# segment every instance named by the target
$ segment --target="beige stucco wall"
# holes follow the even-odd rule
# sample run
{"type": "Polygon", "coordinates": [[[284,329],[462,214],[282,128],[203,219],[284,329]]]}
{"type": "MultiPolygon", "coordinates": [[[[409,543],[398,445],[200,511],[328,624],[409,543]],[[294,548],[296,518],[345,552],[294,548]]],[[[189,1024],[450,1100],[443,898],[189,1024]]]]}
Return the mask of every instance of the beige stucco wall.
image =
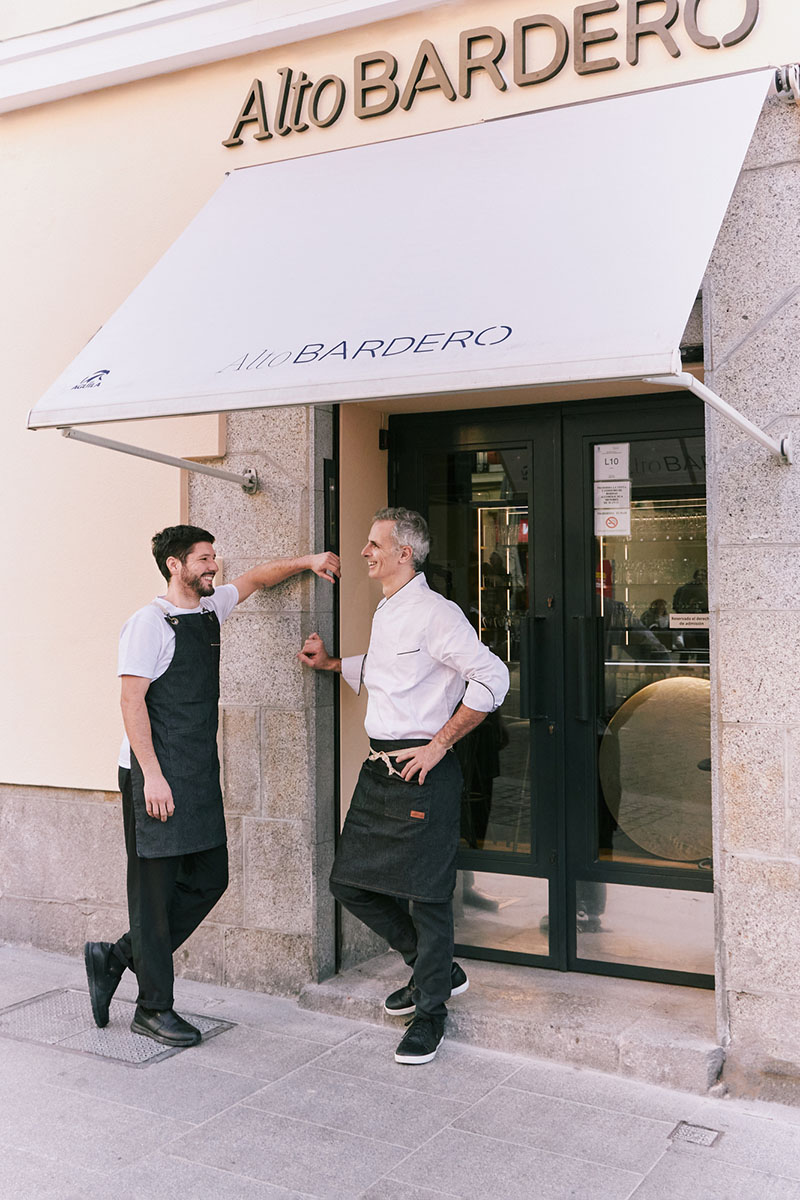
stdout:
{"type": "MultiPolygon", "coordinates": [[[[340,547],[342,563],[340,618],[340,648],[343,655],[362,653],[367,647],[372,616],[382,594],[378,585],[369,580],[361,553],[366,541],[372,514],[387,503],[388,452],[379,448],[379,432],[384,422],[381,412],[357,404],[340,406],[340,547]]],[[[341,680],[341,802],[342,818],[346,812],[368,744],[363,725],[366,709],[366,694],[357,695],[341,680]]]]}
{"type": "MultiPolygon", "coordinates": [[[[433,39],[452,78],[457,78],[458,32],[491,21],[509,37],[520,6],[508,0],[470,2],[428,7],[418,14],[320,39],[7,114],[0,125],[0,150],[10,184],[0,195],[0,248],[4,269],[0,319],[4,348],[6,402],[0,415],[6,466],[0,486],[0,507],[15,518],[7,524],[5,547],[15,579],[23,580],[24,602],[12,605],[14,636],[0,663],[5,684],[0,711],[0,781],[86,788],[113,788],[115,749],[119,734],[114,661],[117,630],[130,611],[151,597],[159,582],[146,549],[152,531],[180,516],[180,481],[169,469],[63,442],[54,432],[26,433],[24,414],[187,224],[229,170],[245,165],[481,120],[529,109],[782,61],[788,44],[800,45],[800,11],[764,2],[758,27],[743,44],[723,51],[700,50],[675,26],[682,57],[671,59],[656,38],[645,39],[639,66],[625,64],[623,38],[612,47],[624,60],[619,70],[580,77],[568,64],[555,78],[539,86],[498,91],[484,74],[475,79],[472,99],[450,102],[439,92],[420,92],[411,109],[359,122],[349,105],[336,125],[260,142],[246,136],[240,148],[222,147],[254,75],[263,79],[269,103],[274,105],[278,68],[289,64],[315,78],[332,71],[350,81],[354,54],[381,48],[397,56],[402,83],[423,36],[433,39]]],[[[179,454],[218,454],[222,449],[213,417],[124,435],[179,454]]],[[[721,32],[731,26],[730,2],[705,0],[703,26],[721,32]]],[[[247,253],[247,230],[231,230],[231,254],[247,253]]],[[[573,6],[560,0],[549,7],[569,24],[573,6]]],[[[624,31],[621,15],[604,19],[624,31]]]]}
{"type": "MultiPolygon", "coordinates": [[[[0,485],[0,510],[5,514],[4,549],[19,595],[8,592],[4,612],[9,632],[0,649],[0,782],[103,789],[116,787],[116,750],[120,737],[115,660],[118,631],[126,616],[161,589],[148,548],[153,531],[181,518],[181,478],[176,470],[64,440],[56,432],[28,432],[24,426],[28,409],[173,240],[214,185],[215,173],[201,162],[182,168],[165,146],[146,145],[147,118],[118,92],[106,98],[82,97],[49,108],[7,115],[0,126],[0,149],[9,185],[0,198],[0,257],[4,265],[4,285],[0,292],[0,324],[4,346],[4,401],[0,415],[5,462],[0,485]]],[[[105,430],[113,437],[192,456],[220,453],[220,419],[214,416],[152,423],[105,430]]]]}

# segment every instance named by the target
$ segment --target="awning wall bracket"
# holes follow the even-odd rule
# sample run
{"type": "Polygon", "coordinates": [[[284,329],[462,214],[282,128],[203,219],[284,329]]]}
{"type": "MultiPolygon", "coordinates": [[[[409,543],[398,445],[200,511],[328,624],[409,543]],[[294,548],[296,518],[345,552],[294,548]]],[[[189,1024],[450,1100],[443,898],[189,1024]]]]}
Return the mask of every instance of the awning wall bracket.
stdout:
{"type": "Polygon", "coordinates": [[[793,461],[790,437],[773,438],[725,401],[716,393],[688,372],[679,372],[674,374],[650,376],[645,377],[644,381],[653,385],[683,388],[690,391],[697,396],[706,404],[734,423],[751,438],[770,451],[785,465],[790,465],[793,461]]]}
{"type": "Polygon", "coordinates": [[[253,495],[259,491],[259,483],[257,473],[254,469],[246,469],[243,474],[238,474],[197,462],[101,437],[72,427],[62,427],[61,432],[64,437],[124,453],[190,471],[211,476],[239,484],[246,494],[253,495]]]}
{"type": "Polygon", "coordinates": [[[776,69],[775,89],[778,97],[788,103],[800,104],[800,64],[794,63],[776,69]]]}

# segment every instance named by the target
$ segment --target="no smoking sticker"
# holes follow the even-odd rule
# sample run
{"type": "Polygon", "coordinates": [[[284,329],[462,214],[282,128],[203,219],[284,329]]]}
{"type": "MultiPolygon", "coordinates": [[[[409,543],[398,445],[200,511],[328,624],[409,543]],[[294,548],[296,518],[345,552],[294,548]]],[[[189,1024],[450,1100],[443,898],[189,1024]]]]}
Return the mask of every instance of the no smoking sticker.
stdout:
{"type": "Polygon", "coordinates": [[[631,524],[630,509],[595,511],[595,535],[602,536],[628,537],[631,533],[631,524]]]}

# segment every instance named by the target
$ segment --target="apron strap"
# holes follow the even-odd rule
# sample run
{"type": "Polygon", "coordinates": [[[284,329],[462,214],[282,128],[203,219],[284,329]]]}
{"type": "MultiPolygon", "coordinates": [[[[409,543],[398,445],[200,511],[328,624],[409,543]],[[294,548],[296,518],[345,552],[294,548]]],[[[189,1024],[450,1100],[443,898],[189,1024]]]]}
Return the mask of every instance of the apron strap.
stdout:
{"type": "Polygon", "coordinates": [[[379,751],[371,748],[367,761],[373,762],[378,761],[382,761],[387,768],[389,776],[396,775],[401,777],[401,772],[396,769],[390,759],[402,752],[401,750],[387,751],[379,751]]]}

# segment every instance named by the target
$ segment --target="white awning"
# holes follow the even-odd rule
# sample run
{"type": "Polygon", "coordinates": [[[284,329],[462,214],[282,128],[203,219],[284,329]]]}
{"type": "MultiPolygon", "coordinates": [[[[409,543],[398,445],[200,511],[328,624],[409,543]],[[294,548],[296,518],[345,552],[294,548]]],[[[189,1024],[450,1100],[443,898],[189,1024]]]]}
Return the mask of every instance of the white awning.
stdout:
{"type": "Polygon", "coordinates": [[[760,71],[244,169],[231,174],[175,243],[33,409],[30,428],[271,406],[668,376],[680,372],[680,341],[774,72],[760,71]]]}

